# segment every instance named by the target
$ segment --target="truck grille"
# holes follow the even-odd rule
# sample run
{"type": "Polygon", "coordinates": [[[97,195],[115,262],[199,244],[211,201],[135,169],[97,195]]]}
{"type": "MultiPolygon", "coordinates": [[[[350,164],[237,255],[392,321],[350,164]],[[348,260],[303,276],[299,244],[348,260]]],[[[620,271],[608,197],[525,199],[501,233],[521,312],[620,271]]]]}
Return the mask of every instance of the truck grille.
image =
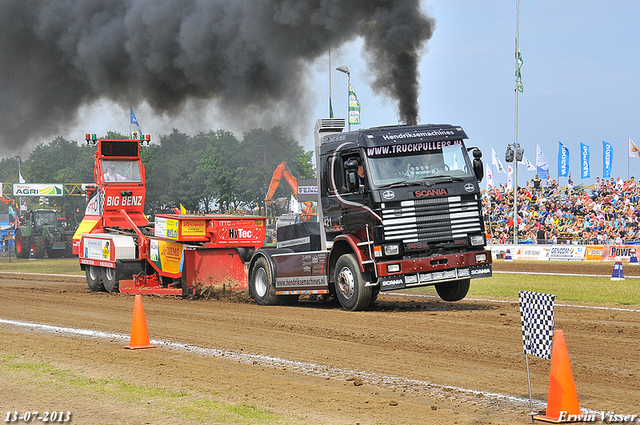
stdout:
{"type": "Polygon", "coordinates": [[[385,241],[401,241],[405,243],[420,242],[444,242],[467,237],[470,234],[477,234],[482,231],[480,203],[477,195],[467,195],[417,200],[402,201],[398,207],[385,208],[382,212],[385,241]]]}

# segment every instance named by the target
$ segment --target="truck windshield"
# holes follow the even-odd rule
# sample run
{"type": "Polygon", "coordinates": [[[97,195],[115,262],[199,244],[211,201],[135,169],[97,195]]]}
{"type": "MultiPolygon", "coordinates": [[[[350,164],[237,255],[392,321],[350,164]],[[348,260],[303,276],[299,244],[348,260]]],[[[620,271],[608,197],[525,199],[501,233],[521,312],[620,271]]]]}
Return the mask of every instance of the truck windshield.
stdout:
{"type": "Polygon", "coordinates": [[[404,154],[400,155],[372,155],[367,158],[371,179],[374,185],[379,186],[403,182],[412,182],[426,179],[447,177],[462,178],[473,176],[473,171],[464,144],[460,142],[452,145],[411,155],[404,154]]]}
{"type": "Polygon", "coordinates": [[[101,160],[104,179],[105,182],[141,182],[140,170],[139,165],[137,160],[101,160]]]}

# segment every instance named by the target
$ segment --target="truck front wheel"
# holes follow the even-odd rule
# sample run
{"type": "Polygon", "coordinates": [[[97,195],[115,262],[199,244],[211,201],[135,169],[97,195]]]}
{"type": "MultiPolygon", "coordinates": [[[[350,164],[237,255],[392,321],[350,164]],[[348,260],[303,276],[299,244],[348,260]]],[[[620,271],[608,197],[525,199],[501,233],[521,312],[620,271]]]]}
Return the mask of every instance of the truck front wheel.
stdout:
{"type": "Polygon", "coordinates": [[[259,257],[254,263],[249,275],[249,289],[250,295],[259,305],[271,305],[278,304],[278,298],[273,280],[272,272],[267,259],[264,257],[259,257]]]}
{"type": "Polygon", "coordinates": [[[88,265],[85,268],[86,280],[91,291],[98,292],[104,292],[105,288],[102,279],[102,275],[100,267],[88,265]]]}
{"type": "Polygon", "coordinates": [[[456,281],[441,283],[435,285],[436,290],[441,299],[445,301],[450,301],[450,302],[462,300],[467,294],[470,286],[470,279],[462,279],[456,281]]]}
{"type": "Polygon", "coordinates": [[[372,287],[365,286],[365,279],[360,270],[355,254],[344,254],[338,260],[336,264],[335,275],[335,282],[336,296],[343,308],[349,311],[355,311],[362,310],[370,306],[372,297],[372,287]]]}

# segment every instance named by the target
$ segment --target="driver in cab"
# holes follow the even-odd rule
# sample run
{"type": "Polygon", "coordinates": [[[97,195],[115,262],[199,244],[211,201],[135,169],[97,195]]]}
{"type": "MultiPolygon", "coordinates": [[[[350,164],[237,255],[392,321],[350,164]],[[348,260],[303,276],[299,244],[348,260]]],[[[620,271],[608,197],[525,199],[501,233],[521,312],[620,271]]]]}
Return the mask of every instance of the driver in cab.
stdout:
{"type": "Polygon", "coordinates": [[[127,179],[123,176],[119,174],[117,174],[115,170],[115,166],[112,164],[108,166],[107,171],[104,175],[104,181],[107,182],[127,181],[127,179]]]}

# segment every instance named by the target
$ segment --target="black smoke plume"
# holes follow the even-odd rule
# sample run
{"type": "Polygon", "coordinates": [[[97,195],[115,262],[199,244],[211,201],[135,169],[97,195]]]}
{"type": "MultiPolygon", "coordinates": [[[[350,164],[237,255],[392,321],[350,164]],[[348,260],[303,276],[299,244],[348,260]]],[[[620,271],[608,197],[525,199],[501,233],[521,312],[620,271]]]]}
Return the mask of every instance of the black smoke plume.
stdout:
{"type": "Polygon", "coordinates": [[[82,118],[77,116],[80,107],[105,99],[127,106],[146,102],[159,114],[170,115],[179,111],[187,100],[212,100],[230,116],[241,120],[246,111],[286,111],[299,116],[312,108],[304,104],[306,77],[311,62],[358,36],[362,37],[375,89],[398,101],[398,114],[405,123],[416,123],[418,111],[418,60],[426,42],[432,35],[435,21],[422,12],[419,0],[38,0],[3,0],[0,5],[0,143],[9,148],[16,148],[41,136],[53,134],[82,118]]]}

